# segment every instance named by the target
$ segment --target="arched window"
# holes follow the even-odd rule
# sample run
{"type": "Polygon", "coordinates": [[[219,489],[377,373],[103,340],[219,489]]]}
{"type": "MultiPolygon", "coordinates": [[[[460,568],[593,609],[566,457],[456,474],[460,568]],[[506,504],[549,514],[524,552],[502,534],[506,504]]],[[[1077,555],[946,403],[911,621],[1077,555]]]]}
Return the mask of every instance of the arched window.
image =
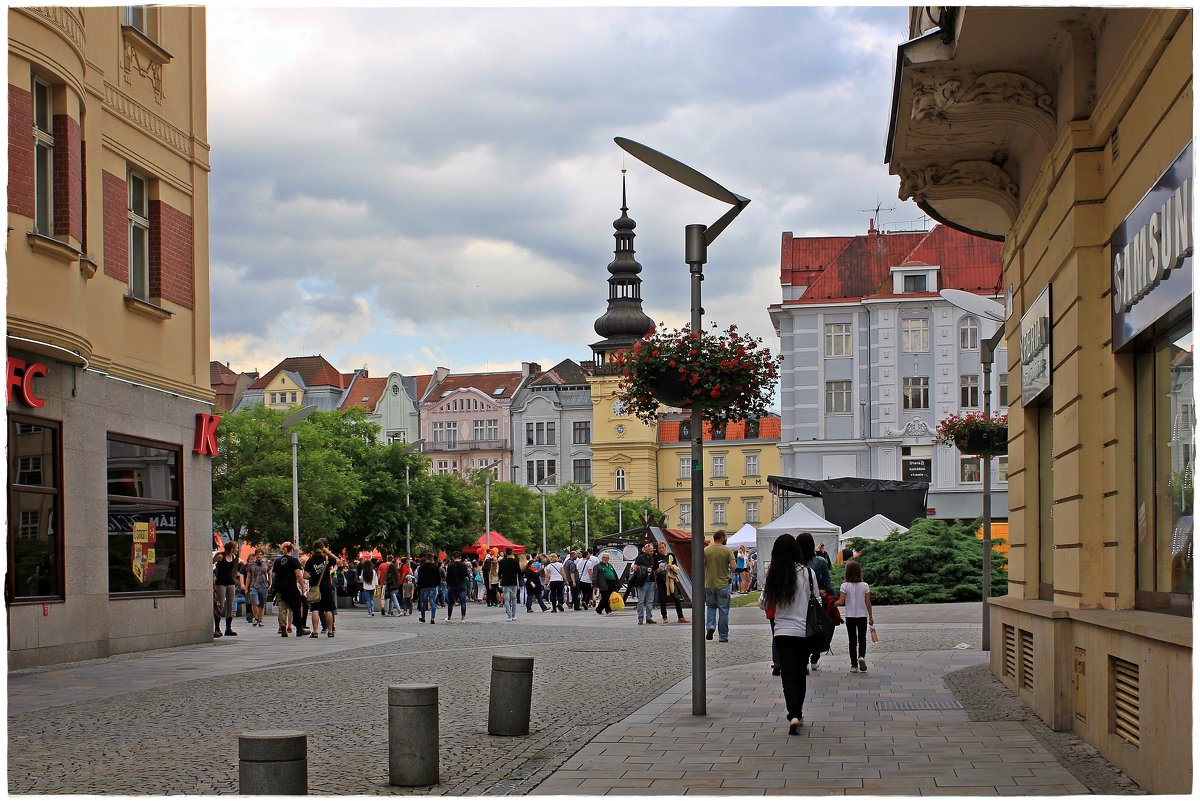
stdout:
{"type": "Polygon", "coordinates": [[[615,491],[619,492],[623,492],[627,490],[626,471],[622,468],[618,468],[615,473],[615,491]]]}
{"type": "Polygon", "coordinates": [[[960,342],[959,344],[960,350],[979,350],[979,328],[978,323],[974,317],[965,317],[960,323],[959,330],[960,342]]]}

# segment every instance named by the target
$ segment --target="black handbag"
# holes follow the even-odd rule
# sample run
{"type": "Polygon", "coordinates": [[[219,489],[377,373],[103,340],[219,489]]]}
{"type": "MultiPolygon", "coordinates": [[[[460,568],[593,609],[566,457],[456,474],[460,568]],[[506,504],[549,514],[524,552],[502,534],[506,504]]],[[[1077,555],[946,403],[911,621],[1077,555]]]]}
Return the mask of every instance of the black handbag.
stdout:
{"type": "Polygon", "coordinates": [[[820,652],[828,650],[834,631],[834,624],[825,611],[823,603],[815,590],[816,584],[815,573],[809,567],[810,579],[810,595],[806,618],[806,637],[816,637],[820,652]]]}

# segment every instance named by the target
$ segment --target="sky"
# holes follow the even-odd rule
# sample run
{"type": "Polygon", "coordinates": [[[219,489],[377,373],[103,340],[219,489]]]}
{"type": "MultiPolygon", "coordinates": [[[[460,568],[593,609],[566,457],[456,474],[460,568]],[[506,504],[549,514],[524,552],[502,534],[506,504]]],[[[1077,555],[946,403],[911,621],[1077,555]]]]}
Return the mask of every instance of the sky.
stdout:
{"type": "Polygon", "coordinates": [[[623,168],[647,315],[673,328],[689,320],[689,277],[683,251],[685,225],[714,223],[727,208],[628,156],[612,139],[630,138],[690,165],[752,203],[710,247],[703,286],[704,319],[750,331],[778,349],[766,307],[779,300],[780,235],[863,235],[878,205],[882,228],[930,226],[915,205],[897,200],[898,182],[883,162],[897,45],[906,38],[906,8],[820,7],[300,8],[208,8],[208,106],[212,169],[210,177],[211,356],[238,371],[267,371],[285,357],[321,354],[343,373],[366,366],[371,376],[427,374],[440,365],[456,372],[519,369],[523,361],[549,368],[565,358],[590,359],[594,320],[606,311],[608,266],[614,255],[613,222],[620,214],[623,168]]]}

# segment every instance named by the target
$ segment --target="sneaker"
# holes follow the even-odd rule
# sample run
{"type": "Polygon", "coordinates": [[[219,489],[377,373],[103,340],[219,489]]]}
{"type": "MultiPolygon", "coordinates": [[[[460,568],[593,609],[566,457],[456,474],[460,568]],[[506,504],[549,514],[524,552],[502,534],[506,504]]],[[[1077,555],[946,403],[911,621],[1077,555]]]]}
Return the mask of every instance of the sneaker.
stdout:
{"type": "Polygon", "coordinates": [[[857,665],[852,665],[851,670],[852,673],[858,673],[859,669],[857,665]]]}
{"type": "Polygon", "coordinates": [[[859,658],[858,663],[858,667],[860,672],[867,672],[867,664],[864,659],[859,658]]]}
{"type": "Polygon", "coordinates": [[[644,623],[645,622],[641,619],[640,619],[637,621],[638,625],[643,625],[644,623]]]}
{"type": "Polygon", "coordinates": [[[803,724],[802,718],[793,718],[789,720],[789,729],[788,731],[789,735],[798,735],[803,724]]]}
{"type": "Polygon", "coordinates": [[[819,666],[817,662],[812,662],[811,665],[811,670],[812,672],[816,672],[819,670],[819,666]]]}
{"type": "Polygon", "coordinates": [[[429,622],[432,625],[436,623],[436,620],[433,618],[431,618],[429,622]]]}
{"type": "Polygon", "coordinates": [[[652,618],[648,618],[646,621],[647,624],[656,624],[656,621],[652,618]]]}
{"type": "Polygon", "coordinates": [[[711,641],[714,637],[715,629],[710,628],[706,630],[706,639],[711,641]]]}
{"type": "Polygon", "coordinates": [[[771,674],[774,676],[779,676],[781,673],[781,669],[779,666],[773,665],[771,669],[771,674]]]}
{"type": "Polygon", "coordinates": [[[686,617],[683,617],[678,620],[679,623],[690,623],[690,619],[686,617]]]}

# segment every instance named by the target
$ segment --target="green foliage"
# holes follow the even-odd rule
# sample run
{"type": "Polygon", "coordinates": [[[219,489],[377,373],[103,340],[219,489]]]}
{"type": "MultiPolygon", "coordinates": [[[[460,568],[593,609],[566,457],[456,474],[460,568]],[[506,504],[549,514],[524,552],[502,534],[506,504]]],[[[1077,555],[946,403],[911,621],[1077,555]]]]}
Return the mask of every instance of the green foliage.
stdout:
{"type": "MultiPolygon", "coordinates": [[[[854,538],[849,543],[861,553],[857,560],[863,567],[864,579],[870,586],[873,603],[886,604],[931,603],[980,601],[983,542],[974,536],[980,525],[979,520],[969,523],[922,519],[915,521],[907,532],[896,532],[883,541],[854,538]]],[[[991,595],[996,596],[1007,594],[1006,558],[994,550],[993,540],[991,595]]],[[[843,580],[844,568],[836,565],[831,576],[835,589],[843,580]]]]}

